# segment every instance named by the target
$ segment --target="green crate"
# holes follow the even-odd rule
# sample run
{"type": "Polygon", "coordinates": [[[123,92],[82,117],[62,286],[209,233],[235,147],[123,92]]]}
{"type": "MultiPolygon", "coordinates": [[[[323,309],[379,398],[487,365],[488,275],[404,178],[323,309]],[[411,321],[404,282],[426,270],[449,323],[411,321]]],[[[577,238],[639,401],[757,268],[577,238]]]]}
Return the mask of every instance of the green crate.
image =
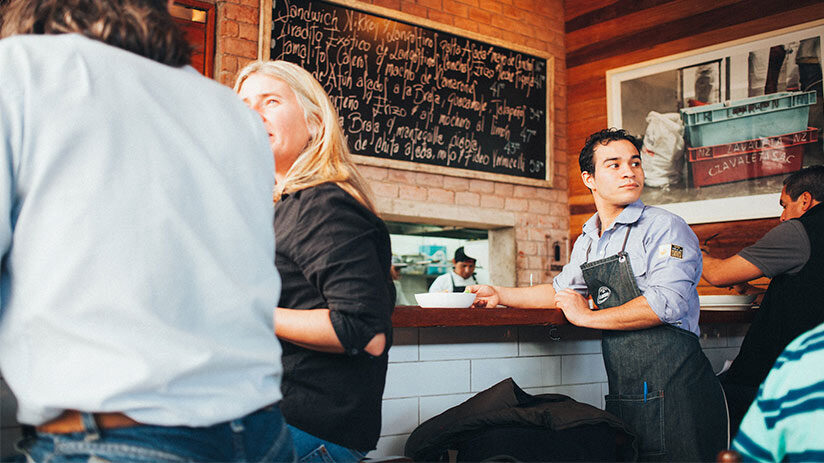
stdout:
{"type": "Polygon", "coordinates": [[[714,104],[681,109],[681,115],[685,125],[685,137],[688,144],[692,147],[717,145],[802,131],[807,128],[809,113],[809,106],[816,103],[816,91],[809,92],[785,92],[714,104]]]}

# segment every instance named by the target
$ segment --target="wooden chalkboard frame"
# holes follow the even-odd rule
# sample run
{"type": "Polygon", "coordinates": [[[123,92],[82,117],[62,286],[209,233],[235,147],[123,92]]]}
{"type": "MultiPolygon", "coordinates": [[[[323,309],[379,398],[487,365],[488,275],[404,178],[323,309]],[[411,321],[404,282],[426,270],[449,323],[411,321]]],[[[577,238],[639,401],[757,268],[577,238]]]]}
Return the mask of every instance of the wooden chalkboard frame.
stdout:
{"type": "MultiPolygon", "coordinates": [[[[353,0],[322,0],[325,2],[394,20],[400,21],[501,47],[513,51],[532,55],[546,60],[546,144],[545,149],[546,177],[542,179],[528,178],[505,174],[475,171],[465,169],[425,164],[409,161],[389,159],[360,155],[352,155],[358,164],[470,178],[533,186],[552,188],[555,170],[553,146],[554,136],[554,56],[544,51],[539,50],[421,18],[398,11],[353,0]]],[[[261,0],[258,59],[270,60],[273,0],[261,0]]]]}

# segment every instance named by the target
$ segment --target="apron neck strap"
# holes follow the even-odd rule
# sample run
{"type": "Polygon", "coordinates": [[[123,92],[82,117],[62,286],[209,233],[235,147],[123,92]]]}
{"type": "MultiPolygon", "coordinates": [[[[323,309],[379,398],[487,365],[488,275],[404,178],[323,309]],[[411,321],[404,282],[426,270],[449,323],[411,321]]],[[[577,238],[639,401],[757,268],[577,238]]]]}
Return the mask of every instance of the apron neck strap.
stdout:
{"type": "MultiPolygon", "coordinates": [[[[625,251],[625,247],[628,240],[629,234],[634,223],[627,224],[627,228],[620,252],[622,253],[625,251]]],[[[589,256],[591,248],[592,241],[590,241],[589,245],[588,245],[585,258],[585,262],[589,262],[589,256]]],[[[645,204],[643,208],[641,213],[642,215],[646,207],[646,206],[645,204]]],[[[640,215],[639,218],[640,220],[640,215]]]]}

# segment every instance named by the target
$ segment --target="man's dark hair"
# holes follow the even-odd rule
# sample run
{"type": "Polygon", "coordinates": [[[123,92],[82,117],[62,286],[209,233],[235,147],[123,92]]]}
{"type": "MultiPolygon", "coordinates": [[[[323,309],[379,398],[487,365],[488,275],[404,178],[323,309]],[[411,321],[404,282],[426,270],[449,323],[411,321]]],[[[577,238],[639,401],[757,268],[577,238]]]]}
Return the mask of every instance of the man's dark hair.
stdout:
{"type": "Polygon", "coordinates": [[[817,165],[804,168],[791,174],[785,178],[783,182],[787,194],[794,202],[803,192],[809,192],[813,199],[819,201],[824,201],[824,165],[817,165]]]}
{"type": "Polygon", "coordinates": [[[465,254],[464,247],[459,247],[456,251],[454,255],[454,263],[463,262],[476,262],[476,259],[465,254]]]}
{"type": "Polygon", "coordinates": [[[589,136],[579,155],[579,165],[582,173],[587,172],[593,175],[595,168],[593,159],[595,148],[599,145],[605,145],[613,141],[624,140],[631,142],[640,153],[643,144],[641,140],[630,134],[625,129],[609,128],[598,131],[589,136]]]}
{"type": "Polygon", "coordinates": [[[77,33],[173,67],[179,67],[189,64],[192,48],[167,10],[167,0],[7,0],[0,8],[0,38],[21,34],[54,34],[77,33]]]}

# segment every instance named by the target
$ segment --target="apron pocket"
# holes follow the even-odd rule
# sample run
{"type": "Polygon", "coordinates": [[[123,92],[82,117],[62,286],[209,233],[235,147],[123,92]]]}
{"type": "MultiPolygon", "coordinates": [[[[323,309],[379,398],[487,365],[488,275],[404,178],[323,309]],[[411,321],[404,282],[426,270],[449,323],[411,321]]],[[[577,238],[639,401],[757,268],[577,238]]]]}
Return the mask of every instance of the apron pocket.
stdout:
{"type": "Polygon", "coordinates": [[[653,391],[648,393],[645,400],[644,395],[622,395],[610,394],[605,396],[606,411],[618,417],[634,432],[638,435],[640,447],[639,454],[642,459],[651,457],[662,456],[666,453],[664,434],[664,400],[663,391],[653,391]]]}

